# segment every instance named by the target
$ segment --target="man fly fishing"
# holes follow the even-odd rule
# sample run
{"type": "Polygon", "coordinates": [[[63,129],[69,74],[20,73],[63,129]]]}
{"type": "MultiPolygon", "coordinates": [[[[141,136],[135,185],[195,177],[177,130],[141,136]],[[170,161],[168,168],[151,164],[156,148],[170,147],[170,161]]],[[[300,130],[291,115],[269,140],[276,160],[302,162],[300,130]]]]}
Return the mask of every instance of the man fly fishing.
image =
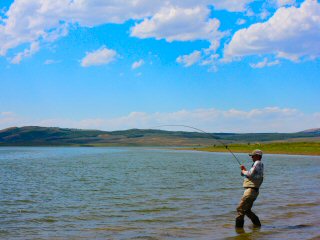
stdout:
{"type": "Polygon", "coordinates": [[[236,228],[243,228],[245,215],[250,218],[252,222],[255,226],[260,227],[261,225],[259,218],[251,210],[254,202],[259,194],[259,189],[263,181],[263,176],[264,166],[261,160],[263,154],[261,150],[257,149],[250,154],[253,164],[250,170],[246,170],[245,166],[241,165],[241,175],[245,177],[243,184],[245,190],[241,200],[237,208],[237,215],[235,224],[236,228]]]}
{"type": "Polygon", "coordinates": [[[171,127],[175,126],[184,127],[196,130],[205,134],[216,140],[224,146],[232,155],[236,160],[240,166],[241,170],[241,175],[245,177],[243,184],[243,186],[245,189],[243,196],[237,208],[238,215],[236,218],[236,225],[235,223],[236,228],[243,228],[245,215],[250,218],[254,225],[260,227],[261,225],[259,218],[251,211],[254,202],[259,194],[259,189],[263,181],[263,172],[264,168],[263,164],[261,160],[263,154],[261,150],[257,149],[252,152],[249,156],[251,156],[254,163],[249,171],[246,170],[245,166],[242,165],[236,155],[229,149],[228,145],[224,144],[221,140],[213,135],[202,130],[191,126],[183,125],[161,125],[155,127],[166,127],[171,126],[171,127]]]}

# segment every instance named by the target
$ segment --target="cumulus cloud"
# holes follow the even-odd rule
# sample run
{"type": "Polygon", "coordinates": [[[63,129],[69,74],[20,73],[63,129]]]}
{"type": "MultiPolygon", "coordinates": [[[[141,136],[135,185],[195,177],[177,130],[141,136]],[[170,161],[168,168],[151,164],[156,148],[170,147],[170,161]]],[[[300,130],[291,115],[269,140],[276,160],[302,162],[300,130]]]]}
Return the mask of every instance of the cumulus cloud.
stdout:
{"type": "Polygon", "coordinates": [[[226,1],[218,0],[212,0],[210,1],[216,10],[227,10],[231,12],[243,12],[247,10],[247,7],[249,3],[253,2],[253,0],[224,0],[226,1]]]}
{"type": "MultiPolygon", "coordinates": [[[[47,0],[15,0],[3,14],[0,20],[0,56],[6,56],[9,50],[27,45],[29,47],[9,58],[12,63],[19,63],[25,57],[29,57],[39,50],[39,46],[48,46],[42,43],[52,42],[68,34],[69,27],[93,27],[104,24],[113,23],[120,24],[133,19],[136,23],[131,30],[131,37],[163,39],[169,42],[174,41],[183,41],[206,40],[213,46],[220,46],[220,41],[227,34],[219,31],[220,21],[211,16],[212,5],[214,10],[226,10],[232,12],[242,12],[248,15],[251,11],[249,6],[254,0],[189,0],[185,1],[173,0],[162,1],[158,0],[137,0],[133,1],[123,0],[116,1],[94,0],[82,0],[78,1],[62,0],[51,1],[47,0]],[[38,43],[38,49],[32,49],[31,45],[38,43]]],[[[317,45],[319,38],[319,8],[316,0],[307,0],[298,8],[280,8],[272,18],[266,23],[255,24],[248,28],[237,32],[225,49],[225,56],[229,58],[254,54],[272,53],[280,57],[296,61],[302,56],[317,57],[319,53],[319,47],[316,47],[315,55],[310,53],[310,45],[317,45]],[[290,34],[285,35],[287,28],[290,34]],[[300,40],[304,40],[303,44],[299,44],[300,40]],[[277,24],[277,22],[284,22],[284,24],[277,24]],[[265,28],[267,35],[263,35],[265,28]]],[[[295,0],[271,0],[279,7],[295,4],[295,0]]],[[[216,53],[214,49],[209,55],[209,49],[202,52],[202,56],[209,56],[216,53]]],[[[266,17],[266,11],[261,16],[266,17]]]]}
{"type": "Polygon", "coordinates": [[[33,42],[35,43],[30,44],[30,48],[25,49],[23,52],[18,53],[15,57],[11,59],[11,63],[15,64],[19,64],[23,58],[32,56],[35,53],[39,51],[39,43],[37,42],[33,42]]]}
{"type": "Polygon", "coordinates": [[[188,55],[179,56],[176,60],[176,61],[186,67],[189,67],[198,62],[201,58],[201,52],[199,51],[194,51],[194,52],[188,55]]]}
{"type": "Polygon", "coordinates": [[[164,39],[170,42],[175,41],[206,40],[214,38],[215,35],[220,35],[218,29],[220,25],[220,21],[217,19],[207,19],[210,11],[207,7],[183,8],[169,6],[162,9],[150,18],[145,18],[142,22],[135,25],[131,30],[131,36],[142,38],[148,38],[152,37],[158,39],[164,39]]]}
{"type": "Polygon", "coordinates": [[[232,38],[231,42],[225,47],[225,58],[230,60],[239,57],[258,54],[272,54],[279,58],[285,58],[293,61],[297,61],[302,58],[314,59],[320,57],[320,4],[315,0],[307,0],[298,7],[279,8],[271,18],[267,22],[253,24],[248,28],[242,29],[236,32],[232,38]]]}
{"type": "MultiPolygon", "coordinates": [[[[320,121],[320,113],[306,114],[295,109],[272,107],[265,107],[267,108],[253,109],[248,111],[233,109],[228,110],[210,109],[181,110],[175,112],[155,113],[133,112],[125,116],[109,119],[88,119],[85,121],[81,121],[81,127],[86,128],[94,128],[110,130],[136,128],[149,128],[153,126],[164,124],[184,124],[198,127],[210,132],[293,132],[316,127],[315,124],[320,121]]],[[[175,128],[170,128],[170,130],[182,130],[187,131],[187,129],[175,128]]]]}
{"type": "Polygon", "coordinates": [[[265,20],[270,14],[270,13],[267,9],[263,9],[261,13],[259,15],[262,20],[265,20]]]}
{"type": "Polygon", "coordinates": [[[9,49],[11,49],[26,43],[32,44],[41,40],[46,41],[55,41],[58,37],[63,36],[67,33],[65,23],[63,19],[59,19],[60,11],[62,8],[60,4],[64,5],[67,1],[63,0],[58,0],[53,2],[32,0],[17,0],[12,3],[9,9],[5,14],[5,18],[2,19],[2,23],[0,26],[0,55],[5,55],[9,49]]]}
{"type": "MultiPolygon", "coordinates": [[[[237,132],[241,133],[250,132],[295,132],[307,129],[319,127],[320,117],[320,112],[310,113],[304,113],[296,109],[275,107],[267,107],[263,108],[255,109],[245,111],[240,109],[221,110],[213,108],[206,109],[184,110],[173,112],[156,112],[152,113],[140,112],[132,112],[127,115],[113,118],[104,118],[82,119],[78,120],[61,118],[57,119],[28,120],[14,116],[5,116],[0,113],[0,128],[10,127],[14,125],[17,126],[30,125],[66,127],[91,129],[114,130],[118,130],[134,128],[150,128],[154,126],[165,124],[181,124],[194,126],[209,132],[237,132]]],[[[170,130],[181,130],[188,131],[188,129],[176,128],[170,128],[170,130]]]]}
{"type": "Polygon", "coordinates": [[[94,66],[103,65],[107,64],[115,60],[116,55],[117,55],[116,51],[109,49],[104,46],[101,47],[101,48],[92,52],[87,52],[85,57],[81,60],[81,66],[84,67],[94,66]]]}
{"type": "MultiPolygon", "coordinates": [[[[166,1],[156,0],[139,0],[131,1],[125,0],[113,1],[97,0],[93,1],[89,0],[74,1],[66,0],[58,0],[54,1],[44,0],[15,0],[3,15],[0,21],[0,55],[5,56],[8,50],[15,48],[23,44],[41,41],[48,42],[57,40],[60,37],[67,35],[69,26],[73,25],[85,27],[92,27],[103,24],[112,23],[122,23],[130,19],[137,20],[145,19],[151,17],[156,21],[163,12],[159,9],[164,9],[170,6],[174,6],[179,16],[186,17],[195,13],[207,12],[208,10],[207,6],[213,5],[218,9],[225,9],[231,11],[242,11],[247,4],[253,1],[247,0],[238,1],[202,0],[198,1],[194,0],[184,1],[170,0],[166,1]]],[[[195,31],[202,37],[210,31],[213,23],[208,22],[205,26],[200,26],[200,31],[195,31]]],[[[185,29],[186,33],[180,33],[181,36],[175,36],[179,39],[193,39],[195,34],[190,31],[193,29],[185,29]]],[[[165,38],[167,33],[162,33],[165,38]]],[[[142,29],[137,28],[137,31],[142,29]]]]}
{"type": "Polygon", "coordinates": [[[255,63],[251,63],[250,66],[253,68],[261,68],[268,67],[280,64],[280,61],[279,60],[271,61],[272,62],[268,61],[267,57],[266,59],[265,57],[262,61],[254,64],[255,63]]]}
{"type": "Polygon", "coordinates": [[[287,6],[292,5],[293,5],[297,2],[294,0],[274,0],[275,3],[277,7],[287,6]]]}
{"type": "Polygon", "coordinates": [[[218,19],[209,19],[210,10],[206,7],[186,8],[180,8],[172,6],[167,6],[150,18],[146,18],[141,22],[135,25],[131,30],[131,35],[140,38],[149,38],[164,39],[169,42],[178,41],[207,40],[210,44],[209,48],[198,50],[186,55],[180,56],[176,59],[176,61],[186,67],[188,67],[200,61],[202,56],[204,59],[205,65],[209,65],[208,59],[211,59],[210,64],[214,64],[217,55],[216,52],[220,45],[221,39],[228,33],[219,31],[220,23],[218,19]]]}
{"type": "Polygon", "coordinates": [[[7,127],[12,127],[18,120],[18,118],[15,113],[11,112],[0,112],[0,127],[4,128],[7,127]]]}
{"type": "Polygon", "coordinates": [[[242,25],[246,23],[246,20],[244,19],[239,18],[236,22],[237,25],[242,25]]]}
{"type": "Polygon", "coordinates": [[[140,61],[136,61],[132,64],[131,68],[133,69],[136,69],[140,67],[144,64],[144,60],[142,59],[138,60],[140,61]]]}
{"type": "Polygon", "coordinates": [[[152,1],[146,0],[129,1],[125,0],[114,1],[94,0],[96,1],[86,0],[77,1],[61,0],[50,1],[48,0],[15,0],[11,5],[9,9],[1,20],[0,29],[0,55],[5,56],[8,50],[13,49],[23,44],[37,42],[37,41],[50,42],[57,40],[59,38],[68,34],[68,29],[70,25],[76,25],[80,26],[91,27],[107,23],[122,23],[129,19],[140,19],[146,16],[151,15],[157,10],[159,3],[161,6],[161,0],[156,0],[152,1]]]}
{"type": "Polygon", "coordinates": [[[56,60],[50,59],[48,59],[44,61],[44,64],[47,65],[55,64],[61,62],[56,60]]]}

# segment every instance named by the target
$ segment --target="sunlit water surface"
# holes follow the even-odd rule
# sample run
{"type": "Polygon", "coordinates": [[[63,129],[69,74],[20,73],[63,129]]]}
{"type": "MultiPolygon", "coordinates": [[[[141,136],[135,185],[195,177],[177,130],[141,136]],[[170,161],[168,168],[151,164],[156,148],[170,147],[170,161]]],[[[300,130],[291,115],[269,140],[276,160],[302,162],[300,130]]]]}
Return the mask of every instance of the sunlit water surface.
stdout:
{"type": "MultiPolygon", "coordinates": [[[[254,229],[250,221],[246,219],[244,232],[235,232],[234,225],[235,209],[242,195],[242,180],[237,163],[229,153],[212,153],[145,148],[77,148],[1,147],[0,152],[0,239],[320,239],[320,157],[277,155],[265,155],[263,159],[265,166],[265,180],[253,210],[260,218],[263,225],[261,229],[254,229]]],[[[251,164],[247,155],[237,154],[249,168],[251,164]]]]}

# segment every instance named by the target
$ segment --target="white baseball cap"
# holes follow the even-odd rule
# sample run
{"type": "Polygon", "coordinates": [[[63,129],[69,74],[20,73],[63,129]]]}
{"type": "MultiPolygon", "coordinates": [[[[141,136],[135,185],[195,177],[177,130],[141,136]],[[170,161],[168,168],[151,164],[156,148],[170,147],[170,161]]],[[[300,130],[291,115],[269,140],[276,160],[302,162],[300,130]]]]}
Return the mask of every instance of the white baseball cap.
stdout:
{"type": "Polygon", "coordinates": [[[263,152],[259,149],[254,149],[256,150],[253,150],[251,154],[248,155],[250,156],[258,155],[262,156],[263,154],[263,152]]]}

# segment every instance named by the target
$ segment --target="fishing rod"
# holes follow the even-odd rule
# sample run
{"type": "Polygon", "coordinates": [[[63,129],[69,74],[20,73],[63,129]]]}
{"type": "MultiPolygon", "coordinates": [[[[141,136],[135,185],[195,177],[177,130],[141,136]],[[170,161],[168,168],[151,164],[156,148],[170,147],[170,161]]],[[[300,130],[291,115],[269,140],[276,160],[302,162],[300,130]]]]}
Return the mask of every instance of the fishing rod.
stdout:
{"type": "Polygon", "coordinates": [[[160,126],[156,126],[153,128],[166,127],[184,127],[196,130],[208,135],[209,136],[217,141],[228,150],[237,161],[239,165],[243,165],[240,162],[240,161],[233,152],[229,149],[228,145],[227,145],[223,142],[217,138],[212,134],[206,132],[202,130],[191,126],[185,125],[158,125],[160,126]]]}

